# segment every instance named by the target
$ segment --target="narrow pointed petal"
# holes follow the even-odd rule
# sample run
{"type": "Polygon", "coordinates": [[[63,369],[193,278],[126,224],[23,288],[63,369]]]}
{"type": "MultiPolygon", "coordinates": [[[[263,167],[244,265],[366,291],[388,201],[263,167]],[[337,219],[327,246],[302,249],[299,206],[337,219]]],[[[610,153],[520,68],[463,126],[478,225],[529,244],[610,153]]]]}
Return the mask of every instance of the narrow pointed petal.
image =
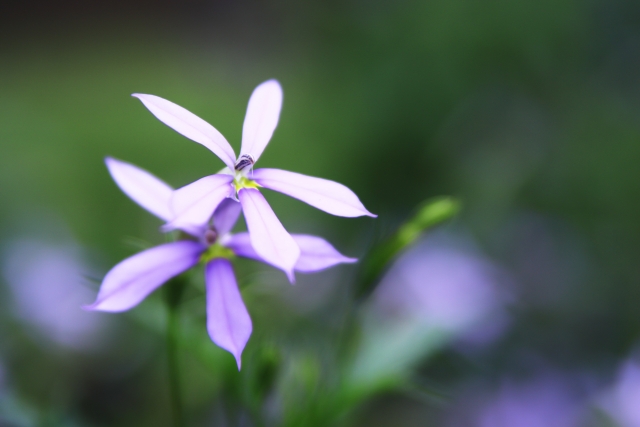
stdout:
{"type": "Polygon", "coordinates": [[[355,263],[357,259],[344,256],[340,253],[328,242],[324,239],[320,237],[310,235],[294,234],[292,236],[300,248],[301,252],[301,256],[295,266],[295,270],[301,272],[315,272],[343,263],[355,263]]]}
{"type": "Polygon", "coordinates": [[[257,189],[245,188],[239,191],[239,198],[250,235],[252,246],[261,258],[267,262],[283,270],[291,279],[293,275],[293,269],[300,255],[300,249],[289,233],[284,228],[267,202],[257,189]]]}
{"type": "MultiPolygon", "coordinates": [[[[308,273],[322,270],[343,263],[352,263],[358,260],[354,258],[347,257],[341,254],[328,242],[320,237],[308,235],[294,234],[291,235],[301,249],[300,257],[295,266],[295,271],[308,273]]],[[[238,256],[254,259],[258,261],[265,262],[255,251],[251,244],[249,233],[244,232],[232,235],[226,245],[229,248],[238,256]]]]}
{"type": "Polygon", "coordinates": [[[169,208],[169,201],[174,190],[168,185],[148,172],[132,164],[109,157],[106,157],[105,162],[112,177],[120,189],[139,205],[156,216],[166,221],[171,220],[172,214],[169,208]]]}
{"type": "Polygon", "coordinates": [[[165,124],[184,136],[206,147],[215,154],[229,167],[233,169],[235,161],[235,155],[234,151],[228,142],[221,133],[208,123],[202,119],[180,106],[155,95],[141,94],[136,93],[131,96],[138,98],[149,110],[153,115],[165,124]]]}
{"type": "Polygon", "coordinates": [[[173,220],[163,226],[163,230],[184,229],[182,230],[187,231],[204,227],[212,216],[219,204],[233,192],[233,186],[230,184],[234,177],[224,174],[208,176],[200,179],[175,191],[171,199],[170,206],[175,216],[173,220]]]}
{"type": "Polygon", "coordinates": [[[239,202],[231,198],[224,199],[213,214],[213,222],[219,236],[223,236],[230,232],[237,220],[241,212],[242,208],[239,202]]]}
{"type": "Polygon", "coordinates": [[[207,263],[205,272],[206,292],[207,327],[209,335],[214,343],[233,354],[239,370],[241,369],[241,354],[252,332],[252,322],[239,291],[231,263],[226,259],[218,258],[207,263]]]}
{"type": "Polygon", "coordinates": [[[363,205],[355,193],[345,186],[333,181],[278,169],[258,169],[253,172],[252,179],[262,186],[285,194],[298,199],[312,206],[331,214],[346,217],[370,216],[375,218],[377,215],[370,213],[363,205]]]}
{"type": "Polygon", "coordinates": [[[280,84],[275,80],[269,80],[259,85],[253,92],[250,98],[243,126],[241,155],[248,154],[253,157],[254,161],[258,160],[272,136],[278,123],[282,103],[283,95],[280,84]]]}
{"type": "Polygon", "coordinates": [[[246,232],[243,232],[231,235],[222,243],[226,247],[232,250],[236,256],[248,258],[271,265],[281,270],[286,274],[291,284],[295,284],[295,276],[294,271],[281,269],[281,267],[263,259],[255,250],[251,242],[250,234],[246,232]]]}
{"type": "Polygon", "coordinates": [[[126,259],[118,264],[109,271],[102,282],[96,301],[84,309],[114,312],[125,311],[135,306],[161,285],[171,278],[185,271],[197,263],[204,247],[198,243],[190,241],[178,241],[151,248],[126,259]]]}

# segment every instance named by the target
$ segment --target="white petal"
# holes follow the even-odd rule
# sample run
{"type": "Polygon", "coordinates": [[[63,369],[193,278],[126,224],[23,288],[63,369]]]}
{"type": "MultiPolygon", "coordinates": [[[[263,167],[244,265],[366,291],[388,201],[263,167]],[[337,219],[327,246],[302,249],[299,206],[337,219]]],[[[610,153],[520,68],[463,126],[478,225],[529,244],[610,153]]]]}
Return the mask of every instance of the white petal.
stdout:
{"type": "Polygon", "coordinates": [[[294,267],[300,256],[300,249],[292,237],[284,228],[265,199],[258,190],[246,188],[239,191],[239,198],[250,235],[252,245],[259,256],[269,263],[283,270],[292,281],[294,267]]]}
{"type": "Polygon", "coordinates": [[[168,185],[148,172],[131,164],[110,157],[106,157],[105,162],[112,177],[121,190],[137,203],[151,213],[164,220],[168,221],[172,219],[172,214],[169,208],[169,201],[174,190],[168,185]]]}
{"type": "Polygon", "coordinates": [[[248,154],[252,156],[255,162],[258,160],[272,136],[277,125],[282,104],[283,94],[280,84],[275,80],[269,80],[259,85],[253,92],[249,101],[243,127],[241,155],[248,154]]]}
{"type": "Polygon", "coordinates": [[[356,217],[365,215],[373,217],[378,216],[369,212],[363,205],[355,193],[345,186],[337,182],[283,170],[262,168],[254,171],[251,178],[264,187],[283,193],[307,203],[330,214],[346,217],[356,217]]]}
{"type": "Polygon", "coordinates": [[[155,95],[141,94],[135,94],[131,95],[141,100],[146,107],[162,122],[184,136],[206,147],[219,157],[227,166],[233,169],[235,161],[235,155],[234,151],[222,134],[211,125],[202,119],[180,106],[155,95]]]}
{"type": "Polygon", "coordinates": [[[174,219],[163,227],[164,230],[181,229],[188,232],[196,228],[200,228],[204,227],[212,216],[219,204],[233,192],[233,187],[231,184],[233,177],[229,175],[220,175],[216,174],[202,178],[186,186],[174,191],[170,204],[172,211],[175,216],[174,219]]]}

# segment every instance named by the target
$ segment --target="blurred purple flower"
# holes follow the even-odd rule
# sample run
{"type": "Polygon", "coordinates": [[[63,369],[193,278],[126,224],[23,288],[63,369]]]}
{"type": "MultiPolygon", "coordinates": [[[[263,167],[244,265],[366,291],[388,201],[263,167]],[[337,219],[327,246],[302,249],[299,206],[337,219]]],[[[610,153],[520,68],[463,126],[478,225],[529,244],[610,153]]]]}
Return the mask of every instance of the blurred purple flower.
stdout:
{"type": "Polygon", "coordinates": [[[437,238],[424,242],[403,255],[393,266],[381,281],[375,296],[376,303],[382,312],[403,318],[413,318],[433,327],[456,333],[462,332],[482,326],[493,327],[487,324],[488,320],[504,320],[502,307],[505,301],[505,295],[499,291],[500,272],[492,263],[468,250],[462,250],[447,242],[439,242],[437,238]]]}
{"type": "Polygon", "coordinates": [[[519,385],[508,383],[504,384],[496,395],[486,403],[480,411],[473,425],[480,427],[578,427],[584,415],[584,404],[578,395],[565,383],[558,378],[542,378],[530,384],[519,385]]]}
{"type": "Polygon", "coordinates": [[[2,269],[12,295],[11,307],[17,317],[34,327],[39,333],[57,344],[76,349],[87,349],[97,344],[97,339],[104,335],[97,332],[104,328],[106,319],[90,315],[77,308],[92,298],[93,292],[82,283],[84,275],[93,274],[82,255],[82,249],[72,242],[60,242],[52,243],[40,238],[21,238],[8,244],[4,252],[2,269]]]}
{"type": "Polygon", "coordinates": [[[283,98],[281,86],[276,80],[269,80],[259,85],[250,97],[243,127],[241,152],[237,160],[234,151],[222,134],[209,124],[180,106],[157,96],[144,94],[133,94],[162,122],[184,136],[208,148],[224,162],[227,167],[217,174],[205,177],[176,191],[169,205],[173,215],[165,226],[165,230],[195,226],[199,227],[207,222],[215,208],[227,197],[237,197],[241,203],[253,247],[262,259],[284,270],[291,277],[302,251],[297,242],[284,228],[258,189],[264,187],[286,194],[334,215],[347,217],[376,216],[368,211],[353,192],[342,184],[332,181],[277,169],[263,169],[253,170],[253,166],[264,150],[277,126],[283,98]]]}
{"type": "Polygon", "coordinates": [[[454,340],[458,343],[471,344],[475,347],[496,339],[507,328],[508,318],[504,309],[505,297],[499,288],[501,277],[500,270],[488,260],[469,250],[461,249],[447,237],[441,238],[432,236],[410,249],[399,258],[384,276],[372,296],[371,305],[363,311],[364,315],[360,346],[355,354],[347,379],[359,388],[381,386],[407,374],[410,368],[436,351],[454,340]]]}
{"type": "Polygon", "coordinates": [[[640,427],[640,365],[632,362],[627,362],[621,369],[616,383],[609,392],[605,394],[601,401],[600,406],[622,427],[640,427]]]}
{"type": "MultiPolygon", "coordinates": [[[[182,240],[157,246],[146,250],[122,261],[109,271],[103,280],[97,299],[87,309],[114,312],[125,311],[135,306],[166,281],[201,262],[205,263],[207,327],[210,336],[214,343],[233,354],[240,370],[242,352],[252,332],[252,323],[239,291],[230,260],[235,254],[282,267],[256,254],[248,233],[229,234],[241,212],[240,203],[231,199],[226,199],[216,208],[211,222],[200,226],[189,224],[179,228],[192,236],[194,240],[182,240]]],[[[181,202],[184,191],[175,194],[171,187],[147,172],[133,165],[107,157],[106,163],[113,178],[121,189],[138,204],[162,219],[171,221],[170,200],[181,202]]],[[[292,239],[300,249],[300,255],[294,267],[296,271],[307,272],[318,271],[340,263],[348,263],[357,261],[342,255],[326,241],[318,237],[305,235],[291,235],[292,239]]]]}

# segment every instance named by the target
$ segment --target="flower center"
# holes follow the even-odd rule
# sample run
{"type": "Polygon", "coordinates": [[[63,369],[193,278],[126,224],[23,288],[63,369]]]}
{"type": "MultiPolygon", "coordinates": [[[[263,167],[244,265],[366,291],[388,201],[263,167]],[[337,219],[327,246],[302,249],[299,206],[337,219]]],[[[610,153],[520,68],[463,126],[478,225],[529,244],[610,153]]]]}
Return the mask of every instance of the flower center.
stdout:
{"type": "Polygon", "coordinates": [[[242,154],[238,159],[235,165],[235,170],[237,171],[241,171],[248,168],[252,168],[255,162],[254,158],[249,154],[242,154]]]}
{"type": "Polygon", "coordinates": [[[256,182],[248,178],[241,173],[237,173],[234,177],[233,184],[235,188],[236,194],[243,188],[248,188],[257,189],[261,186],[256,182]]]}
{"type": "Polygon", "coordinates": [[[201,254],[200,261],[205,263],[213,259],[221,258],[231,259],[234,255],[232,250],[222,245],[220,237],[221,237],[213,224],[210,224],[208,229],[204,233],[202,240],[207,245],[207,249],[201,254]]]}
{"type": "Polygon", "coordinates": [[[231,259],[235,256],[232,250],[223,246],[218,243],[215,243],[207,248],[202,254],[200,258],[200,262],[206,263],[214,259],[221,258],[227,259],[231,259]]]}
{"type": "Polygon", "coordinates": [[[215,229],[211,228],[204,233],[204,238],[205,242],[209,245],[213,245],[217,241],[218,235],[217,231],[215,229]]]}

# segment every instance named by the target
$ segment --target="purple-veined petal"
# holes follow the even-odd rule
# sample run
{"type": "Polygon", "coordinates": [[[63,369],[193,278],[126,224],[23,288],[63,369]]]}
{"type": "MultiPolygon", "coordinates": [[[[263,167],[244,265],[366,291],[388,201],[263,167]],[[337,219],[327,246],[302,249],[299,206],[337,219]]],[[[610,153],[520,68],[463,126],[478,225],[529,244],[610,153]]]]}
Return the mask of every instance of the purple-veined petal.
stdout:
{"type": "Polygon", "coordinates": [[[253,157],[254,161],[258,160],[272,136],[277,125],[282,104],[283,94],[280,84],[275,80],[268,80],[255,88],[250,98],[243,126],[241,155],[248,154],[253,157]]]}
{"type": "Polygon", "coordinates": [[[169,207],[169,201],[174,190],[168,185],[148,172],[132,164],[109,157],[106,157],[105,162],[112,177],[120,189],[133,200],[145,209],[163,220],[168,221],[172,219],[172,214],[169,207]]]}
{"type": "Polygon", "coordinates": [[[214,343],[233,354],[239,370],[241,369],[241,354],[252,332],[252,322],[239,291],[231,263],[227,259],[219,258],[207,263],[205,272],[206,294],[207,328],[210,336],[214,343]]]}
{"type": "Polygon", "coordinates": [[[266,200],[257,189],[245,188],[239,191],[239,197],[246,223],[250,234],[252,246],[263,260],[285,271],[292,283],[294,279],[293,270],[300,255],[300,249],[289,233],[285,230],[266,200]]]}
{"type": "Polygon", "coordinates": [[[242,208],[239,202],[231,198],[224,199],[213,214],[213,224],[217,231],[219,236],[223,236],[230,232],[237,220],[241,212],[242,208]]]}
{"type": "Polygon", "coordinates": [[[264,187],[296,198],[330,214],[346,217],[356,217],[365,215],[373,217],[377,217],[366,209],[355,194],[347,187],[337,182],[283,170],[266,168],[254,170],[251,178],[264,187]]]}
{"type": "Polygon", "coordinates": [[[173,220],[163,226],[164,231],[179,229],[189,232],[194,229],[203,228],[207,223],[220,203],[233,192],[233,187],[231,184],[233,177],[229,175],[218,174],[205,177],[174,191],[170,204],[172,210],[175,216],[173,220]]]}
{"type": "Polygon", "coordinates": [[[235,161],[235,154],[233,149],[228,142],[220,132],[207,122],[180,106],[162,98],[154,95],[136,93],[131,96],[138,98],[153,115],[165,124],[184,136],[206,147],[220,158],[227,166],[233,170],[235,161]]]}
{"type": "MultiPolygon", "coordinates": [[[[295,266],[295,271],[304,272],[316,272],[333,266],[342,263],[352,263],[358,260],[355,258],[350,258],[341,254],[327,241],[317,236],[296,234],[290,234],[300,248],[300,257],[295,266]]],[[[225,245],[230,249],[238,256],[254,259],[258,261],[265,262],[255,251],[251,244],[249,233],[243,232],[231,236],[229,240],[225,245]]]]}
{"type": "Polygon", "coordinates": [[[84,309],[114,312],[125,311],[137,305],[146,297],[169,279],[185,271],[197,263],[204,247],[197,242],[189,241],[179,241],[154,247],[139,253],[126,259],[119,263],[108,272],[101,285],[96,301],[84,309]]]}

